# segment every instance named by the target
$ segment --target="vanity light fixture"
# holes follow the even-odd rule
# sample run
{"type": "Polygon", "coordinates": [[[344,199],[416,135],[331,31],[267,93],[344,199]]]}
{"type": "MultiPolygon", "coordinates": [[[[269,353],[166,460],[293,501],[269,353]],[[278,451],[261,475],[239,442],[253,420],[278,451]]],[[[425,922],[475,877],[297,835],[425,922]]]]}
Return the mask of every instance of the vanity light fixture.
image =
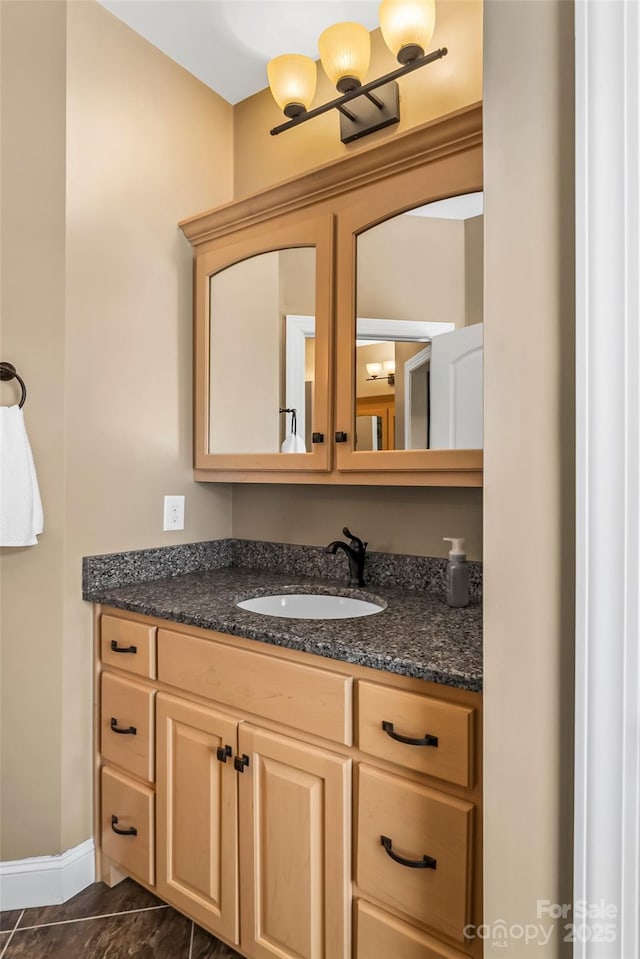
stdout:
{"type": "Polygon", "coordinates": [[[296,54],[288,54],[274,58],[266,67],[272,95],[289,120],[271,129],[271,134],[276,135],[335,108],[340,112],[340,132],[342,143],[348,143],[400,120],[398,78],[447,55],[446,47],[425,54],[435,28],[435,0],[383,0],[379,9],[380,26],[384,41],[400,63],[399,68],[369,82],[364,82],[370,59],[370,35],[364,26],[352,22],[334,24],[321,34],[318,42],[321,63],[327,75],[342,96],[310,110],[315,91],[317,66],[313,59],[296,54]]]}
{"type": "Polygon", "coordinates": [[[395,369],[396,371],[395,361],[390,360],[381,362],[371,362],[366,364],[366,369],[368,374],[367,381],[387,380],[389,386],[395,385],[395,369]]]}

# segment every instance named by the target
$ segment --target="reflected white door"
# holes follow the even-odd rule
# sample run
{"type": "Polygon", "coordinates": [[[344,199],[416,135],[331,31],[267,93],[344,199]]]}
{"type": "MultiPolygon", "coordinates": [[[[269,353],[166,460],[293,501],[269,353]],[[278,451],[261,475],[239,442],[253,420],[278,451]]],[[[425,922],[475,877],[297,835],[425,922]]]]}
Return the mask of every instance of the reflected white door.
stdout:
{"type": "Polygon", "coordinates": [[[475,324],[433,338],[431,345],[430,390],[430,449],[456,448],[463,449],[481,449],[483,445],[483,324],[475,324]]]}

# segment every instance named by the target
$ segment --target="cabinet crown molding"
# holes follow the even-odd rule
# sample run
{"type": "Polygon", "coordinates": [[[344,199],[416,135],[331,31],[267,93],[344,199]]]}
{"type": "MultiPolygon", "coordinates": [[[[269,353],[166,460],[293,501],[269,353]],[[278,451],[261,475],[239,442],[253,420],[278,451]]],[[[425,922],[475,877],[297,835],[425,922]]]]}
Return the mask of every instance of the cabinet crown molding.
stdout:
{"type": "Polygon", "coordinates": [[[251,196],[233,201],[198,215],[180,221],[179,225],[187,239],[195,247],[243,227],[257,224],[274,215],[293,211],[392,176],[400,169],[406,170],[442,156],[463,152],[482,143],[482,103],[478,102],[443,117],[439,117],[379,145],[328,163],[299,176],[282,182],[251,196]]]}

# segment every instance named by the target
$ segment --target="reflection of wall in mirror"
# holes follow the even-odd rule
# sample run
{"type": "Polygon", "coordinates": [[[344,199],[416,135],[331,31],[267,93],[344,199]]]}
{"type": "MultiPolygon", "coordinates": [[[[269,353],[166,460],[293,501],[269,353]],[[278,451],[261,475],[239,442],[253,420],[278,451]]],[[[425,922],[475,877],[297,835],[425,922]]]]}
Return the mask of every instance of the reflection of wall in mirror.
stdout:
{"type": "MultiPolygon", "coordinates": [[[[405,365],[410,358],[425,349],[425,342],[413,343],[395,343],[396,365],[395,388],[396,392],[396,420],[395,449],[405,449],[405,444],[405,365]]],[[[424,424],[423,432],[426,447],[428,398],[425,391],[425,397],[423,406],[424,424]]],[[[419,436],[417,424],[414,423],[414,434],[419,436]]]]}
{"type": "Polygon", "coordinates": [[[465,308],[464,243],[464,221],[436,219],[403,214],[379,224],[358,237],[357,256],[357,315],[393,319],[452,322],[457,326],[464,326],[465,308]]]}
{"type": "Polygon", "coordinates": [[[465,326],[483,322],[483,215],[464,220],[465,240],[465,326]]]}
{"type": "Polygon", "coordinates": [[[210,450],[215,453],[278,452],[292,419],[277,413],[285,401],[285,357],[284,318],[287,312],[313,315],[315,310],[315,250],[310,247],[269,252],[252,257],[217,273],[211,280],[210,397],[210,450]]]}
{"type": "MultiPolygon", "coordinates": [[[[286,398],[286,344],[285,321],[287,315],[315,317],[315,274],[316,260],[314,247],[291,248],[280,251],[280,308],[282,324],[282,332],[280,341],[282,354],[281,371],[281,405],[288,405],[286,398]]],[[[305,409],[298,412],[298,433],[304,439],[306,451],[311,451],[313,387],[315,356],[315,339],[308,336],[305,340],[305,409]]],[[[284,440],[285,423],[283,421],[281,435],[284,440]]]]}
{"type": "Polygon", "coordinates": [[[278,252],[253,257],[231,266],[211,278],[210,317],[210,450],[215,453],[277,452],[280,442],[279,391],[280,359],[277,347],[280,318],[279,309],[278,252]]]}
{"type": "Polygon", "coordinates": [[[483,235],[482,216],[466,219],[446,219],[406,214],[390,218],[358,236],[357,271],[357,312],[359,316],[452,323],[459,327],[482,321],[482,275],[483,265],[482,242],[483,235]]]}

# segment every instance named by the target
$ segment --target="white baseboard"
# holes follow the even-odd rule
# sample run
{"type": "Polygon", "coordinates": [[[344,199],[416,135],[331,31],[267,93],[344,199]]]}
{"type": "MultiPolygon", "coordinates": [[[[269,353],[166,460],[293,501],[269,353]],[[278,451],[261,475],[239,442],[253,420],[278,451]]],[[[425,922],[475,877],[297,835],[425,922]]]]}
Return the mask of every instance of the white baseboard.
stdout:
{"type": "Polygon", "coordinates": [[[13,910],[59,904],[68,900],[95,881],[95,856],[93,839],[90,839],[60,855],[36,857],[14,861],[0,862],[0,910],[13,910]]]}

